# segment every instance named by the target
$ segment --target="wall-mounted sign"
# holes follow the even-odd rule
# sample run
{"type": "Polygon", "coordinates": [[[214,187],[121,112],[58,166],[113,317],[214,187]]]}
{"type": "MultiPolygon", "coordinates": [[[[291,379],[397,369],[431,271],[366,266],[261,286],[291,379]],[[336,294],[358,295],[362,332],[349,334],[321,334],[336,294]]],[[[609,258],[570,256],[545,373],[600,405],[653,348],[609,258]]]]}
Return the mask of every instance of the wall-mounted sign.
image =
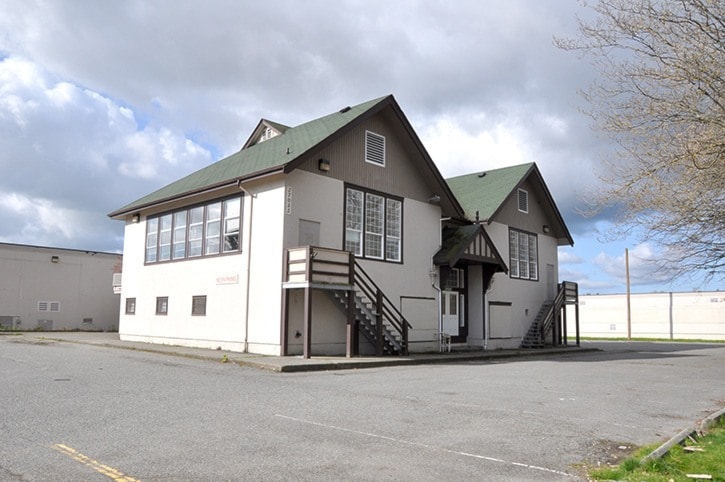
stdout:
{"type": "Polygon", "coordinates": [[[234,274],[232,275],[225,275],[217,276],[216,279],[216,284],[218,285],[233,284],[237,284],[239,281],[239,276],[238,274],[234,274]]]}

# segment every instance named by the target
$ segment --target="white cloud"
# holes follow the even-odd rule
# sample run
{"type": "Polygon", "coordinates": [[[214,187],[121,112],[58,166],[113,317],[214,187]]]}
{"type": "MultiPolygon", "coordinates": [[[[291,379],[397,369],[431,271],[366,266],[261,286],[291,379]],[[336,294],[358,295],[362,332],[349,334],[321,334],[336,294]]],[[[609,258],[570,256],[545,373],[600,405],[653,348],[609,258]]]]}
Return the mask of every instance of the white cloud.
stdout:
{"type": "Polygon", "coordinates": [[[558,256],[558,260],[560,265],[569,264],[582,264],[585,260],[580,256],[575,254],[568,250],[564,248],[559,248],[558,256]]]}
{"type": "MultiPolygon", "coordinates": [[[[95,210],[91,216],[95,225],[104,225],[101,231],[120,232],[121,224],[104,217],[106,213],[166,183],[210,163],[212,154],[177,130],[148,124],[140,131],[132,110],[101,94],[66,81],[59,81],[50,73],[27,59],[7,57],[0,61],[0,140],[0,192],[4,193],[0,209],[0,239],[22,243],[43,239],[54,245],[76,244],[95,236],[99,230],[88,226],[88,210],[95,210]],[[128,180],[121,183],[119,173],[128,180]],[[53,232],[58,239],[53,243],[53,232]]],[[[113,234],[103,245],[91,248],[113,250],[119,236],[113,234]]]]}
{"type": "MultiPolygon", "coordinates": [[[[653,285],[667,282],[671,280],[672,274],[658,265],[658,260],[661,259],[661,253],[654,249],[652,245],[648,243],[642,243],[629,250],[629,269],[630,283],[633,285],[653,285]]],[[[620,255],[614,256],[602,251],[593,260],[593,264],[597,266],[601,271],[610,277],[622,283],[626,282],[626,258],[624,253],[620,255]]]]}

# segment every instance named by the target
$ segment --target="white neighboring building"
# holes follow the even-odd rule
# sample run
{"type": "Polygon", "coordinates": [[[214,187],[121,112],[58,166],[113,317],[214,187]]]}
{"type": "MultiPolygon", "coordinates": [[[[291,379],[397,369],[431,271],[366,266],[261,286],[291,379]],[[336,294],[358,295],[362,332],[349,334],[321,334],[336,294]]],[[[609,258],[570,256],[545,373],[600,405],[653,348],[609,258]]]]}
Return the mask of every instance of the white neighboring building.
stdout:
{"type": "MultiPolygon", "coordinates": [[[[119,316],[118,311],[120,296],[113,288],[114,273],[120,272],[123,257],[119,254],[5,243],[0,243],[0,324],[5,329],[50,331],[57,330],[114,331],[118,329],[119,316]]],[[[119,273],[115,279],[120,286],[119,273]]]]}
{"type": "MultiPolygon", "coordinates": [[[[630,334],[634,338],[725,340],[725,293],[717,291],[705,291],[701,292],[685,292],[630,294],[630,334]]],[[[580,334],[585,337],[608,338],[626,338],[628,334],[627,299],[626,294],[609,294],[605,295],[580,295],[580,334]]]]}

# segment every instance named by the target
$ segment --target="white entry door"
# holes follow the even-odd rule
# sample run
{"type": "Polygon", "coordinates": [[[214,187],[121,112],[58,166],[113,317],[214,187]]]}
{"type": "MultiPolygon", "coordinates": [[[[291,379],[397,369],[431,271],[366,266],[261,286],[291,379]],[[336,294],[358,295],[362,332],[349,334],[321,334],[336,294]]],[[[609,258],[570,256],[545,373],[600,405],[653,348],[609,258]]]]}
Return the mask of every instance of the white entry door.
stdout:
{"type": "Polygon", "coordinates": [[[442,317],[442,331],[451,336],[459,336],[459,315],[460,311],[459,300],[459,294],[454,291],[442,291],[442,301],[441,305],[442,317]]]}

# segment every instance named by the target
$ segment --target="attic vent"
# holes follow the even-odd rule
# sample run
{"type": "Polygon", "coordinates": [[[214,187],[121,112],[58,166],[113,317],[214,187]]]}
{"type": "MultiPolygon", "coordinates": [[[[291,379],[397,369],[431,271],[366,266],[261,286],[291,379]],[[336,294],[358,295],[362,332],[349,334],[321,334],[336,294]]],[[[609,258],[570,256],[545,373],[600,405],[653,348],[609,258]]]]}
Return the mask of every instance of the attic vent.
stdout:
{"type": "Polygon", "coordinates": [[[365,161],[382,166],[385,166],[385,137],[369,131],[366,131],[365,150],[365,161]]]}
{"type": "Polygon", "coordinates": [[[528,199],[528,192],[522,189],[518,189],[518,209],[520,212],[527,213],[529,212],[528,199]]]}

